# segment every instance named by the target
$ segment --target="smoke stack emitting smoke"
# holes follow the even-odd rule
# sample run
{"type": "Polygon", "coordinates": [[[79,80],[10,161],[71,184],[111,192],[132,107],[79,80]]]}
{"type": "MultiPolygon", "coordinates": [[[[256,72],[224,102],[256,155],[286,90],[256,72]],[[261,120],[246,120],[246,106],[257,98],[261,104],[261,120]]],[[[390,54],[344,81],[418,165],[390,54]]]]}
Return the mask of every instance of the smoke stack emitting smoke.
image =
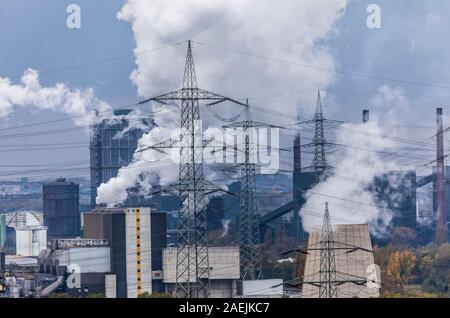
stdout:
{"type": "MultiPolygon", "coordinates": [[[[260,0],[256,9],[252,0],[221,0],[213,1],[195,0],[187,2],[183,0],[157,0],[151,1],[128,0],[117,15],[119,19],[131,24],[136,42],[136,51],[140,52],[194,37],[196,40],[221,46],[259,52],[292,60],[304,60],[313,65],[333,68],[334,60],[327,48],[316,44],[332,32],[346,5],[346,0],[332,1],[287,0],[278,9],[280,15],[273,15],[273,0],[260,0]],[[317,17],[317,22],[309,19],[312,13],[317,17]],[[252,15],[242,15],[242,12],[252,12],[252,15]],[[295,34],[288,31],[296,29],[295,34]],[[185,19],[177,19],[181,15],[185,19]],[[232,36],[228,33],[233,30],[232,36]],[[283,17],[282,21],[277,17],[283,17]]],[[[197,78],[200,87],[220,92],[231,97],[266,95],[275,88],[281,87],[285,91],[299,91],[298,83],[308,83],[313,87],[326,87],[335,79],[332,73],[320,72],[279,64],[267,65],[267,61],[261,61],[205,47],[200,51],[194,42],[194,57],[197,70],[197,78]],[[264,76],[254,77],[263,70],[264,76]]],[[[161,167],[164,157],[154,151],[148,151],[141,153],[136,153],[132,164],[120,170],[118,176],[99,187],[96,201],[111,206],[122,203],[127,197],[126,189],[147,182],[142,188],[148,190],[157,179],[168,184],[176,182],[178,175],[177,167],[172,163],[163,163],[169,167],[161,167]]],[[[174,90],[180,86],[185,55],[182,50],[168,48],[157,58],[144,54],[136,54],[136,67],[131,76],[140,96],[145,99],[163,92],[174,90]]],[[[155,119],[158,128],[143,136],[139,144],[145,147],[169,138],[179,126],[179,115],[168,118],[156,112],[155,119]]],[[[276,105],[285,104],[283,112],[294,115],[298,114],[297,102],[278,100],[276,105]]],[[[208,179],[213,181],[218,185],[222,185],[215,180],[220,173],[205,166],[205,174],[208,179]]],[[[202,116],[204,128],[220,127],[222,123],[212,123],[209,118],[202,116]]],[[[313,96],[300,96],[298,102],[312,106],[313,96]]],[[[229,115],[230,110],[222,107],[221,115],[229,115]]]]}
{"type": "MultiPolygon", "coordinates": [[[[147,1],[127,0],[118,14],[118,18],[131,24],[137,45],[135,50],[139,52],[194,37],[203,42],[278,57],[286,60],[305,61],[309,64],[331,69],[335,66],[333,57],[325,46],[315,44],[327,37],[333,31],[347,4],[346,0],[333,1],[285,0],[279,15],[272,15],[273,0],[262,0],[254,8],[254,1],[246,0],[191,1],[175,0],[171,1],[161,0],[147,1]],[[228,35],[229,29],[234,31],[232,36],[228,35]],[[240,14],[252,11],[252,15],[240,14]],[[180,15],[187,19],[176,19],[180,15]],[[314,13],[315,19],[309,19],[314,13]]],[[[321,212],[325,201],[330,201],[330,211],[335,223],[355,222],[372,223],[381,219],[384,223],[373,228],[381,234],[392,217],[390,210],[377,207],[374,197],[367,190],[366,183],[389,170],[405,170],[391,161],[382,159],[376,152],[397,148],[391,140],[346,133],[342,130],[338,130],[336,142],[372,150],[364,152],[345,148],[339,154],[335,175],[308,192],[305,208],[321,212]],[[347,202],[332,197],[347,198],[347,202]],[[324,198],[320,193],[330,195],[324,198]],[[361,205],[350,201],[366,203],[361,205]]],[[[229,53],[219,52],[203,47],[202,57],[196,60],[199,83],[230,96],[263,96],[274,90],[293,91],[327,86],[334,81],[334,74],[330,73],[260,61],[229,53]],[[309,87],[298,87],[298,83],[309,83],[309,87]],[[264,74],[255,78],[254,74],[264,74]]],[[[90,125],[111,116],[111,106],[95,97],[93,89],[72,89],[61,83],[48,87],[41,87],[38,71],[27,69],[18,85],[6,78],[0,78],[0,118],[4,118],[14,112],[14,107],[31,107],[44,110],[52,109],[71,115],[77,125],[90,125]]],[[[97,201],[112,206],[120,204],[127,199],[127,189],[137,186],[145,193],[149,193],[155,184],[165,185],[173,183],[178,177],[177,165],[155,150],[134,154],[133,163],[119,171],[119,175],[99,187],[97,201]]],[[[169,49],[157,57],[145,54],[136,54],[136,69],[131,76],[141,98],[147,98],[178,87],[181,79],[183,55],[181,50],[169,49]]],[[[139,142],[139,148],[157,143],[170,137],[179,126],[177,108],[172,105],[161,106],[152,105],[156,127],[144,135],[139,142]]],[[[305,105],[307,114],[314,109],[314,96],[302,95],[297,101],[278,99],[275,105],[285,105],[281,111],[294,116],[299,112],[298,105],[305,105]]],[[[360,124],[345,124],[344,127],[381,134],[386,133],[374,120],[360,124]]],[[[320,226],[321,218],[306,214],[302,216],[306,228],[320,226]]],[[[212,174],[218,173],[205,167],[205,173],[212,174]]],[[[389,93],[388,87],[384,87],[384,93],[389,93]]],[[[271,117],[264,120],[268,122],[274,121],[271,117]]]]}
{"type": "MultiPolygon", "coordinates": [[[[135,0],[128,0],[119,13],[118,18],[132,24],[138,52],[170,43],[171,39],[190,38],[193,34],[200,41],[219,45],[223,47],[235,47],[252,52],[264,52],[263,55],[283,57],[287,60],[303,60],[323,66],[334,64],[332,55],[322,46],[315,46],[316,42],[326,38],[343,12],[348,1],[309,1],[295,0],[285,1],[284,6],[278,9],[284,11],[277,16],[284,16],[282,24],[270,13],[273,7],[273,1],[260,1],[257,9],[253,1],[246,0],[208,1],[197,0],[186,3],[180,0],[170,1],[156,0],[151,3],[135,0]],[[249,6],[255,14],[247,17],[237,13],[244,11],[249,6]],[[302,17],[313,13],[321,23],[302,17]],[[188,18],[182,21],[171,18],[180,15],[188,18]],[[231,37],[225,32],[236,30],[231,37]],[[298,30],[295,34],[286,30],[298,30]],[[163,15],[153,13],[165,11],[163,15]],[[304,38],[312,39],[305,43],[304,38]],[[223,42],[217,44],[217,38],[223,42]]],[[[329,201],[334,223],[372,223],[374,232],[382,234],[392,218],[392,212],[378,205],[372,193],[367,190],[367,184],[373,181],[374,177],[398,168],[395,163],[383,160],[374,152],[397,148],[395,144],[389,140],[348,133],[342,130],[337,133],[337,143],[373,150],[372,152],[356,151],[346,147],[339,153],[338,164],[335,171],[336,177],[331,177],[308,193],[308,200],[305,208],[321,212],[324,201],[329,201]],[[366,204],[356,204],[317,195],[323,193],[366,204]],[[350,182],[351,178],[362,182],[350,182]]],[[[218,89],[231,97],[255,95],[265,95],[276,87],[281,87],[285,90],[299,91],[298,83],[312,83],[310,88],[327,87],[334,79],[333,74],[258,62],[231,54],[224,55],[218,64],[217,54],[224,53],[209,50],[196,61],[199,86],[206,83],[211,90],[218,89]],[[263,68],[265,76],[247,78],[249,74],[260,74],[263,68]]],[[[169,162],[169,168],[161,168],[158,164],[145,166],[141,163],[162,160],[162,156],[154,151],[135,154],[135,163],[119,172],[119,176],[100,186],[96,203],[117,204],[126,198],[126,188],[140,182],[140,178],[146,182],[156,182],[158,175],[165,184],[177,182],[177,167],[169,162]]],[[[144,55],[136,55],[137,68],[131,77],[142,97],[147,98],[160,92],[173,90],[179,86],[184,55],[178,51],[170,49],[164,53],[164,61],[144,55]],[[161,72],[162,63],[165,69],[161,72]],[[166,58],[170,63],[164,62],[166,58]]],[[[139,144],[147,146],[168,138],[179,125],[176,121],[179,117],[159,118],[157,112],[155,118],[159,127],[144,136],[139,144]]],[[[306,97],[300,95],[297,101],[277,99],[277,105],[285,105],[282,111],[295,116],[299,110],[296,105],[307,105],[306,113],[314,110],[314,95],[306,97]]],[[[385,133],[375,120],[369,122],[367,114],[364,124],[345,124],[344,127],[380,134],[385,133]]],[[[305,213],[303,217],[306,228],[317,227],[323,219],[305,213]]],[[[205,167],[205,173],[211,180],[216,172],[205,167]]],[[[378,101],[391,91],[385,86],[378,101]]],[[[198,52],[194,46],[194,59],[198,52]]],[[[274,121],[271,117],[264,120],[269,122],[274,121]]]]}
{"type": "Polygon", "coordinates": [[[363,123],[367,123],[369,121],[370,117],[370,111],[368,109],[364,109],[366,110],[363,110],[363,123]]]}
{"type": "MultiPolygon", "coordinates": [[[[375,119],[368,122],[359,124],[346,123],[336,133],[336,143],[351,146],[342,148],[340,152],[335,154],[331,161],[336,164],[333,172],[326,180],[307,192],[306,197],[307,201],[304,207],[304,212],[302,216],[304,225],[307,231],[321,228],[322,218],[310,213],[312,210],[318,212],[325,206],[325,202],[329,202],[330,214],[334,224],[369,223],[373,234],[380,236],[384,234],[393,217],[393,212],[378,202],[373,191],[371,191],[370,187],[375,178],[382,176],[388,171],[399,170],[406,170],[405,166],[399,166],[392,160],[387,160],[378,153],[396,149],[399,145],[388,139],[374,137],[373,135],[383,135],[383,130],[375,119]],[[361,134],[348,133],[348,130],[359,131],[361,134]]],[[[390,186],[396,188],[395,182],[400,180],[389,179],[390,186]]]]}

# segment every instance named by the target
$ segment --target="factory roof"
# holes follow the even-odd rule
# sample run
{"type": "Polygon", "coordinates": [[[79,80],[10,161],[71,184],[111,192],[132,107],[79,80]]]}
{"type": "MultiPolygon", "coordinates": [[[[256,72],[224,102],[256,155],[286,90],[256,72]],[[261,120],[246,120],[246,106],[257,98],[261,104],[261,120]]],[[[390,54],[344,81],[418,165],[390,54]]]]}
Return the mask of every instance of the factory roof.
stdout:
{"type": "Polygon", "coordinates": [[[47,186],[53,186],[70,185],[78,185],[78,184],[72,181],[67,181],[66,178],[61,178],[63,177],[59,178],[58,178],[54,181],[50,181],[45,183],[44,185],[47,186]]]}

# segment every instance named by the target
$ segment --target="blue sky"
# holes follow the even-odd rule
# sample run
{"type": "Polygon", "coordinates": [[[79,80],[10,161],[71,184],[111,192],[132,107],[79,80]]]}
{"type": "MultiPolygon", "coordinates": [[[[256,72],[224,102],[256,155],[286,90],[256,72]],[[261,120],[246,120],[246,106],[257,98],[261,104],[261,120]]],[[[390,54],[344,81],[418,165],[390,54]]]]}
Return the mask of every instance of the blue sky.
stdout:
{"type": "MultiPolygon", "coordinates": [[[[77,1],[82,10],[82,27],[78,29],[69,29],[66,25],[67,14],[66,7],[75,1],[55,0],[28,1],[24,0],[8,1],[2,0],[0,4],[0,22],[2,30],[0,37],[0,41],[5,44],[1,56],[0,67],[2,76],[11,77],[21,75],[26,68],[31,67],[41,70],[51,70],[84,63],[132,53],[134,46],[133,34],[128,25],[117,20],[116,14],[122,5],[122,1],[112,0],[77,1]]],[[[128,78],[134,66],[132,57],[119,63],[105,64],[73,71],[43,76],[41,81],[45,84],[52,84],[57,81],[63,81],[72,86],[93,86],[100,97],[113,100],[122,103],[134,99],[136,94],[128,78]]]]}
{"type": "MultiPolygon", "coordinates": [[[[358,73],[370,74],[394,79],[450,85],[449,61],[450,47],[448,43],[450,2],[437,0],[430,1],[416,0],[363,0],[350,2],[341,18],[337,21],[335,30],[320,42],[319,46],[327,47],[333,58],[336,68],[358,73]],[[382,29],[369,30],[366,25],[366,6],[371,3],[379,4],[382,11],[382,29]]],[[[0,77],[8,77],[15,81],[29,67],[45,71],[131,54],[136,45],[133,32],[129,24],[115,17],[124,3],[118,0],[41,0],[37,1],[21,0],[0,0],[0,77]],[[71,3],[78,3],[82,10],[82,29],[71,29],[66,28],[66,7],[71,3]]],[[[401,118],[404,125],[420,125],[431,128],[418,131],[399,131],[410,138],[419,138],[433,133],[435,107],[442,106],[446,112],[445,104],[449,97],[448,89],[437,88],[354,77],[336,75],[327,87],[326,108],[329,116],[348,121],[360,121],[362,108],[370,107],[374,115],[382,115],[401,104],[393,113],[401,116],[403,108],[410,111],[401,118]],[[377,90],[384,85],[388,85],[387,94],[396,93],[395,98],[387,96],[376,98],[377,90]]],[[[134,57],[114,62],[41,76],[41,83],[49,86],[61,81],[71,87],[93,87],[98,98],[105,100],[115,107],[132,103],[139,100],[136,87],[129,78],[135,66],[134,57]]],[[[2,165],[37,165],[80,160],[86,160],[84,166],[88,166],[88,146],[75,149],[10,152],[2,153],[2,165]]],[[[40,111],[17,108],[14,115],[0,121],[0,128],[33,123],[68,116],[54,111],[40,111]]],[[[84,130],[71,133],[34,138],[12,138],[0,141],[1,145],[19,144],[79,142],[88,144],[89,136],[84,130]]],[[[30,128],[0,131],[0,136],[24,132],[72,127],[72,123],[65,123],[30,128]]],[[[180,37],[198,36],[193,32],[180,32],[180,37]]],[[[213,50],[203,50],[199,54],[215,54],[213,50]]],[[[283,87],[274,87],[273,93],[283,91],[283,87]]],[[[257,52],[257,54],[270,56],[270,52],[257,52]]],[[[0,176],[4,179],[21,177],[16,176],[0,176]]],[[[305,110],[303,114],[308,117],[311,111],[305,110]]],[[[214,44],[223,44],[218,37],[214,44]]],[[[292,103],[296,103],[296,96],[291,96],[292,103]]],[[[247,63],[247,59],[242,58],[243,64],[247,63]]]]}

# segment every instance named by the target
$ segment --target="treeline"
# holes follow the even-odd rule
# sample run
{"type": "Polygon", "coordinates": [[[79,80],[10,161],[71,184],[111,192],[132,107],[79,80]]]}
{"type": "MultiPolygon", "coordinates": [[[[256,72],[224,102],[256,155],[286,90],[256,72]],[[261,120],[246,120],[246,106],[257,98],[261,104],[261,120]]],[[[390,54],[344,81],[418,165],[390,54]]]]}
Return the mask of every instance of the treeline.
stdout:
{"type": "Polygon", "coordinates": [[[379,265],[381,270],[382,294],[387,297],[415,296],[426,297],[449,297],[450,273],[450,244],[444,244],[440,246],[432,244],[422,247],[413,247],[411,243],[414,241],[414,234],[413,230],[405,228],[400,228],[391,234],[392,239],[390,243],[383,247],[379,247],[375,246],[375,263],[379,265]]]}

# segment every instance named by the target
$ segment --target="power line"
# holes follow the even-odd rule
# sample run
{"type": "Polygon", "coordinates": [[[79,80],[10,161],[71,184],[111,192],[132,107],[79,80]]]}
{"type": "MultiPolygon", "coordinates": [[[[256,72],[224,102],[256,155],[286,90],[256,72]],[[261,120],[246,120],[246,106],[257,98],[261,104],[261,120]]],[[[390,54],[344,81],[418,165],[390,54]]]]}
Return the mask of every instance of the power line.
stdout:
{"type": "Polygon", "coordinates": [[[198,41],[191,41],[200,45],[224,51],[238,54],[278,63],[301,67],[304,68],[313,69],[318,71],[334,73],[339,75],[355,77],[384,81],[417,86],[423,86],[437,88],[449,89],[450,86],[441,85],[437,84],[414,81],[405,80],[399,79],[394,79],[386,77],[375,75],[361,73],[337,69],[335,68],[327,68],[311,65],[290,61],[278,58],[265,56],[239,50],[222,47],[220,46],[198,41]]]}
{"type": "MultiPolygon", "coordinates": [[[[186,40],[174,43],[159,47],[151,49],[140,51],[135,51],[134,53],[105,59],[88,62],[83,64],[79,64],[50,70],[44,71],[39,72],[39,75],[46,75],[68,71],[78,69],[90,67],[102,64],[110,63],[118,61],[135,57],[136,55],[140,55],[149,53],[154,52],[168,48],[174,47],[183,44],[187,42],[186,40]]],[[[17,76],[10,77],[10,79],[20,79],[23,75],[15,75],[17,76]]]]}

